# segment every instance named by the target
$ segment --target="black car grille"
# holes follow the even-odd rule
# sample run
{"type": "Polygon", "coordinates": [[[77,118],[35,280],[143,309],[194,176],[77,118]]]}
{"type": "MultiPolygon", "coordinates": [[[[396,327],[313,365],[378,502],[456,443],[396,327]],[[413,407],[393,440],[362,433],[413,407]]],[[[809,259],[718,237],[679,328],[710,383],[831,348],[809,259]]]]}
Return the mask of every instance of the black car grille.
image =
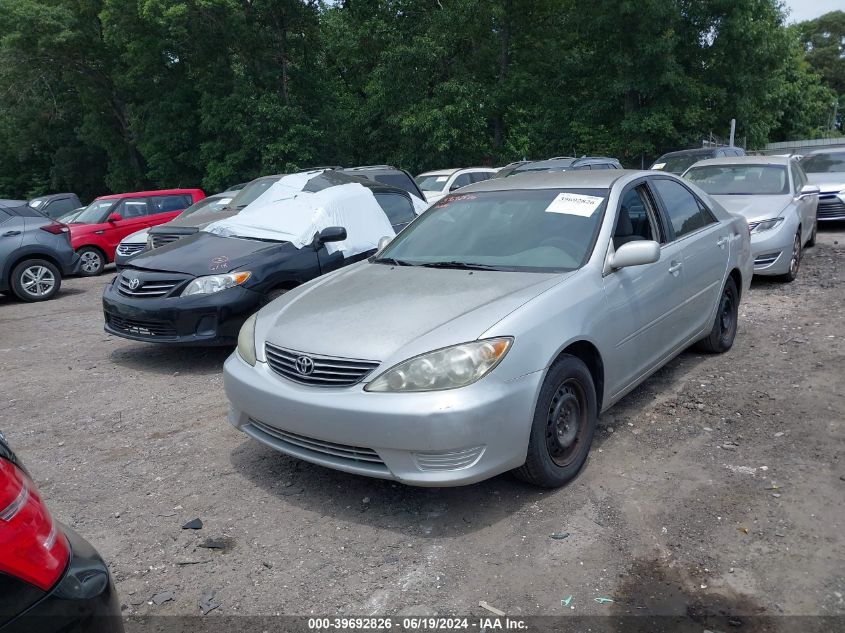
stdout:
{"type": "Polygon", "coordinates": [[[817,213],[818,219],[838,219],[845,218],[845,203],[837,195],[826,195],[819,198],[817,213]]]}
{"type": "Polygon", "coordinates": [[[143,250],[146,244],[144,243],[128,243],[124,244],[120,244],[117,249],[117,253],[122,256],[130,256],[138,253],[143,250]]]}
{"type": "Polygon", "coordinates": [[[133,276],[128,275],[125,273],[118,278],[118,290],[121,295],[137,298],[146,298],[161,297],[166,295],[182,282],[182,280],[165,279],[161,280],[143,280],[133,276]],[[138,280],[138,285],[133,288],[135,280],[138,280]]]}
{"type": "Polygon", "coordinates": [[[150,233],[153,248],[157,248],[176,241],[185,236],[181,234],[163,233],[150,233]]]}
{"type": "Polygon", "coordinates": [[[175,327],[171,324],[163,322],[126,319],[115,315],[109,314],[107,317],[107,322],[111,328],[125,333],[152,338],[163,338],[176,337],[177,333],[175,327]]]}
{"type": "Polygon", "coordinates": [[[286,349],[265,343],[265,352],[268,364],[274,372],[292,381],[305,385],[327,387],[340,387],[353,385],[359,382],[379,366],[380,362],[374,361],[309,355],[305,353],[286,349]]]}

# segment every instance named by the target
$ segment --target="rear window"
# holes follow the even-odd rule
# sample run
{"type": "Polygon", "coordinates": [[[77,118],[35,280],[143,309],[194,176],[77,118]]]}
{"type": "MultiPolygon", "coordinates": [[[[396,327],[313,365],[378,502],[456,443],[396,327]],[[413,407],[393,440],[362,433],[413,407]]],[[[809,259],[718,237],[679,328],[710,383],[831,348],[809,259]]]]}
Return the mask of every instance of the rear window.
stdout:
{"type": "Polygon", "coordinates": [[[827,153],[812,155],[803,159],[801,165],[806,173],[822,173],[845,172],[845,152],[836,152],[834,153],[827,153]]]}
{"type": "Polygon", "coordinates": [[[406,224],[413,220],[416,216],[413,206],[410,200],[401,194],[395,193],[375,193],[375,198],[387,216],[392,226],[406,224]]]}

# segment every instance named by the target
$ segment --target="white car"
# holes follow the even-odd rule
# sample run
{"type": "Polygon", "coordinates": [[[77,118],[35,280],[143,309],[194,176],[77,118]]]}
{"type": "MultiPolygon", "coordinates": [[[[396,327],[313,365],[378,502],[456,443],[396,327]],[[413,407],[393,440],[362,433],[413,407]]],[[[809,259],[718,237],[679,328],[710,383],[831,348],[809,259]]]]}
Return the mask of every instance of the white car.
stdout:
{"type": "Polygon", "coordinates": [[[122,239],[116,250],[114,261],[118,271],[133,257],[144,251],[147,245],[149,227],[144,228],[129,235],[122,239]]]}
{"type": "Polygon", "coordinates": [[[435,203],[452,191],[468,185],[490,179],[494,176],[497,170],[493,168],[479,167],[460,169],[449,169],[426,172],[417,176],[415,180],[425,196],[428,203],[435,203]]]}

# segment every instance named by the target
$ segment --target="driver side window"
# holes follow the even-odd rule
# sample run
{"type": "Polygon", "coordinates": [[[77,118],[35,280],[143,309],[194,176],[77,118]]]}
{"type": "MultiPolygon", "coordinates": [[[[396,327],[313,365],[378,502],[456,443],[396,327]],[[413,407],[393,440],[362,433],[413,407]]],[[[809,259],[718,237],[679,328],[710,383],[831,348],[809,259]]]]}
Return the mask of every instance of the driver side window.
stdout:
{"type": "Polygon", "coordinates": [[[654,212],[645,185],[640,185],[630,189],[623,195],[617,217],[613,238],[614,248],[618,249],[621,245],[631,241],[650,240],[661,242],[660,236],[654,212]]]}

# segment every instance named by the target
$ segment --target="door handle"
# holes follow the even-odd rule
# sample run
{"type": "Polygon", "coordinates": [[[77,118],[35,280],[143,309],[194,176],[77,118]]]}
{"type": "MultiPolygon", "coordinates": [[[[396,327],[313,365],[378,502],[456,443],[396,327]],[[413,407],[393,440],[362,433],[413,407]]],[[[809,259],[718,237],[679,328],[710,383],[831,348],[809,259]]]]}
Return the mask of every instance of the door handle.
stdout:
{"type": "Polygon", "coordinates": [[[9,230],[2,234],[3,237],[7,237],[19,235],[21,234],[21,231],[17,230],[9,230]]]}
{"type": "Polygon", "coordinates": [[[723,236],[721,237],[720,237],[716,244],[718,248],[724,249],[725,245],[729,242],[728,237],[724,236],[723,236]]]}
{"type": "Polygon", "coordinates": [[[677,275],[677,274],[683,266],[682,262],[672,262],[672,263],[668,269],[668,272],[673,275],[677,275]]]}

